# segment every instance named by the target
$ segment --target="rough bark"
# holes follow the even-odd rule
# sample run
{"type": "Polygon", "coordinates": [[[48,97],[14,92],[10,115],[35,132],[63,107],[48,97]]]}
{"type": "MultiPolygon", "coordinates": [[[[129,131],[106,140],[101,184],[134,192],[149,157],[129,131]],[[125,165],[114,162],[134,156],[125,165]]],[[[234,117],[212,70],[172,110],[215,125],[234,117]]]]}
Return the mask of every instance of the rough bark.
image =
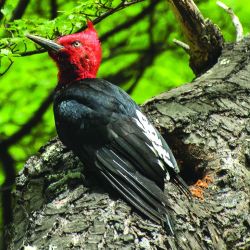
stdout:
{"type": "Polygon", "coordinates": [[[14,193],[14,221],[9,230],[9,249],[19,249],[23,246],[32,246],[38,249],[85,249],[193,249],[249,249],[250,245],[249,189],[250,185],[250,127],[249,123],[250,103],[249,99],[250,87],[249,81],[250,77],[250,39],[247,38],[237,44],[226,46],[217,64],[202,76],[187,84],[156,97],[146,103],[144,109],[148,116],[160,130],[173,149],[181,165],[183,176],[189,184],[193,184],[197,179],[209,174],[214,180],[205,191],[205,200],[194,199],[190,202],[178,192],[172,184],[166,184],[166,193],[174,209],[176,225],[176,237],[168,237],[160,226],[154,224],[132,209],[129,205],[114,194],[98,184],[93,177],[84,174],[84,168],[77,158],[70,152],[56,139],[51,141],[41,149],[39,154],[30,158],[16,180],[16,189],[14,193]]]}

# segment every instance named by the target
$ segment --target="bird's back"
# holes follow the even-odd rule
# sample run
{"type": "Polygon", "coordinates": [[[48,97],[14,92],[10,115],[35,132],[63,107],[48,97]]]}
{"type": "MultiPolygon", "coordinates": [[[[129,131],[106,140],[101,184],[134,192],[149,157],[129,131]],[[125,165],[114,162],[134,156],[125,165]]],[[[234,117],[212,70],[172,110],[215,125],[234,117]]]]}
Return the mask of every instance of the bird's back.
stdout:
{"type": "Polygon", "coordinates": [[[57,131],[60,139],[67,145],[71,144],[75,136],[78,142],[80,132],[83,141],[80,144],[84,144],[96,146],[105,144],[107,139],[106,126],[111,122],[115,121],[123,116],[127,116],[131,117],[135,116],[135,110],[139,108],[137,104],[122,90],[118,87],[104,80],[96,78],[84,79],[73,83],[57,91],[56,92],[54,100],[54,112],[57,131]]]}

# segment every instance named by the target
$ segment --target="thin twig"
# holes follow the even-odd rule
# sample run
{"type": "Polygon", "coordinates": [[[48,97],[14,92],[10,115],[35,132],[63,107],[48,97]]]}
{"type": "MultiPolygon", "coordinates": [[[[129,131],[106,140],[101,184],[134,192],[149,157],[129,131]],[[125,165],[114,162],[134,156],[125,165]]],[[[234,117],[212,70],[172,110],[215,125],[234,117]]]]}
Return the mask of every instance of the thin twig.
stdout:
{"type": "Polygon", "coordinates": [[[238,17],[237,17],[232,9],[233,8],[228,7],[227,5],[220,1],[217,1],[216,4],[227,12],[230,16],[232,20],[234,26],[236,30],[236,41],[238,42],[242,40],[244,36],[243,32],[243,28],[241,23],[238,17]]]}
{"type": "MultiPolygon", "coordinates": [[[[109,10],[93,20],[93,24],[96,24],[100,22],[104,19],[113,14],[116,12],[117,12],[134,4],[144,1],[145,0],[136,0],[128,2],[126,1],[122,1],[118,6],[114,8],[109,10]]],[[[86,25],[82,27],[76,32],[84,31],[82,30],[86,29],[86,25]]]]}
{"type": "Polygon", "coordinates": [[[122,23],[121,24],[116,26],[111,30],[107,32],[100,37],[100,39],[102,42],[106,40],[113,35],[127,28],[132,26],[133,24],[137,23],[137,22],[145,17],[154,10],[156,6],[159,2],[159,1],[154,0],[137,15],[132,17],[127,21],[122,23]]]}
{"type": "Polygon", "coordinates": [[[23,56],[28,56],[32,55],[39,54],[46,52],[48,50],[42,49],[38,49],[36,50],[35,50],[24,52],[19,53],[19,55],[25,57],[23,56]]]}
{"type": "Polygon", "coordinates": [[[173,41],[174,43],[182,48],[187,52],[190,50],[190,46],[187,44],[179,40],[175,39],[173,39],[173,41]]]}
{"type": "MultiPolygon", "coordinates": [[[[148,53],[148,49],[146,48],[135,48],[133,49],[123,49],[116,51],[112,51],[111,54],[106,57],[105,56],[102,60],[102,63],[106,62],[114,58],[122,55],[135,54],[143,54],[148,53]]],[[[162,46],[162,44],[158,43],[156,43],[159,48],[157,48],[157,52],[163,52],[167,50],[168,49],[175,49],[175,47],[173,46],[162,46]]]]}
{"type": "Polygon", "coordinates": [[[15,62],[13,61],[10,59],[9,58],[10,63],[6,69],[1,73],[0,72],[0,77],[4,75],[10,68],[13,64],[15,62]]]}

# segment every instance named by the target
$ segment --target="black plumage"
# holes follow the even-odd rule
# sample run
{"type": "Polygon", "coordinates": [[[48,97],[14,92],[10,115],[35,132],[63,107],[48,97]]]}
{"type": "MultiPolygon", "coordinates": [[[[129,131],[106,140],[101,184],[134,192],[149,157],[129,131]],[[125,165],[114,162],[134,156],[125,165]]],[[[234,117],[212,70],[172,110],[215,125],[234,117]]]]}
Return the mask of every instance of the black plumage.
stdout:
{"type": "Polygon", "coordinates": [[[117,191],[132,205],[155,222],[163,224],[172,235],[173,229],[169,213],[170,206],[168,202],[167,198],[163,192],[164,184],[164,180],[172,179],[180,188],[185,193],[189,192],[185,183],[179,176],[179,169],[171,151],[162,137],[141,112],[139,106],[120,88],[104,80],[95,78],[80,80],[69,84],[57,90],[54,101],[54,111],[56,126],[59,137],[63,143],[75,152],[87,167],[94,170],[106,179],[112,186],[117,191]]]}

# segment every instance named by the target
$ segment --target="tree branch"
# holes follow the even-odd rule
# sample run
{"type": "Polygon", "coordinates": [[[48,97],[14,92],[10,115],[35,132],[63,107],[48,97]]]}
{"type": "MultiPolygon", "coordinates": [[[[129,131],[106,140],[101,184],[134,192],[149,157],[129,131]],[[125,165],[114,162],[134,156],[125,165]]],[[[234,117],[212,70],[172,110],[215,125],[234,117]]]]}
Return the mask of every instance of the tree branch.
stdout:
{"type": "MultiPolygon", "coordinates": [[[[132,5],[141,2],[145,0],[134,0],[136,1],[127,2],[123,2],[117,6],[117,7],[106,12],[102,15],[93,20],[93,23],[96,24],[98,23],[112,14],[132,5]]],[[[100,39],[102,42],[106,40],[109,36],[114,34],[114,32],[117,32],[126,28],[128,24],[126,23],[122,24],[121,24],[119,29],[117,29],[115,28],[113,32],[113,30],[106,33],[110,33],[108,34],[104,34],[104,35],[100,37],[100,39]]],[[[40,54],[46,52],[46,50],[42,49],[36,49],[38,50],[28,51],[27,51],[19,53],[21,56],[28,56],[36,54],[40,54]]],[[[139,13],[140,17],[139,18],[135,17],[135,21],[131,20],[133,21],[129,24],[131,25],[137,21],[142,18],[146,15],[146,10],[145,11],[142,17],[139,13]]],[[[86,25],[82,26],[77,32],[84,31],[82,30],[86,29],[86,25]]],[[[157,3],[157,1],[155,0],[153,4],[152,2],[152,9],[157,3]]],[[[147,10],[148,12],[149,10],[149,9],[147,10]]],[[[129,20],[128,23],[130,22],[129,20]]]]}
{"type": "Polygon", "coordinates": [[[221,53],[224,42],[223,37],[217,26],[213,24],[210,20],[204,19],[204,18],[195,4],[192,0],[168,0],[172,9],[173,9],[175,15],[181,26],[183,32],[187,40],[187,42],[190,47],[190,66],[196,75],[199,75],[203,73],[213,66],[216,62],[221,53]]]}
{"type": "Polygon", "coordinates": [[[27,51],[19,53],[20,56],[29,56],[37,54],[39,54],[47,52],[47,50],[43,49],[36,49],[38,50],[29,51],[25,52],[27,51]]]}
{"type": "MultiPolygon", "coordinates": [[[[136,60],[125,66],[125,69],[122,69],[112,75],[106,76],[105,79],[111,82],[120,86],[121,86],[125,83],[131,79],[133,79],[136,74],[136,79],[141,74],[137,75],[138,72],[142,71],[151,65],[156,57],[167,48],[164,46],[166,45],[161,42],[155,42],[153,51],[151,48],[142,49],[143,53],[140,53],[140,56],[136,60]],[[126,70],[128,69],[134,69],[132,70],[126,70]]],[[[130,86],[127,91],[132,92],[133,88],[131,84],[132,89],[131,91],[130,86]]],[[[133,85],[137,83],[135,79],[133,85]]]]}
{"type": "Polygon", "coordinates": [[[50,0],[51,14],[51,19],[52,19],[56,18],[58,14],[57,11],[58,9],[57,0],[50,0]]]}
{"type": "Polygon", "coordinates": [[[10,20],[10,22],[21,18],[25,12],[26,9],[30,1],[31,0],[19,0],[18,4],[14,11],[13,12],[12,16],[10,20]]]}
{"type": "Polygon", "coordinates": [[[116,26],[111,30],[107,32],[100,37],[100,39],[102,42],[107,40],[107,39],[115,34],[116,34],[121,31],[130,27],[137,22],[145,17],[154,10],[156,6],[160,1],[154,0],[146,7],[137,15],[136,15],[128,20],[129,21],[124,22],[121,24],[116,26]]]}
{"type": "MultiPolygon", "coordinates": [[[[130,6],[143,1],[145,0],[135,0],[133,1],[123,1],[116,7],[109,10],[93,20],[93,24],[96,24],[100,22],[104,19],[113,14],[119,11],[124,9],[125,8],[130,7],[130,6]]],[[[82,27],[76,32],[78,32],[82,31],[86,29],[86,25],[82,27]]]]}
{"type": "MultiPolygon", "coordinates": [[[[154,33],[153,34],[154,20],[154,12],[151,12],[149,16],[149,23],[148,30],[149,44],[148,53],[142,54],[142,56],[139,61],[138,65],[140,65],[136,75],[135,79],[133,83],[126,91],[128,94],[132,94],[139,82],[145,71],[148,66],[152,65],[155,59],[159,53],[155,52],[154,33]],[[144,63],[139,63],[142,62],[144,63]]],[[[155,1],[151,1],[152,4],[155,1]]]]}
{"type": "Polygon", "coordinates": [[[243,28],[239,19],[235,14],[233,10],[223,3],[219,1],[217,1],[217,5],[225,10],[230,16],[232,20],[234,27],[235,25],[236,35],[236,41],[238,42],[242,40],[244,36],[243,32],[243,28]]]}

